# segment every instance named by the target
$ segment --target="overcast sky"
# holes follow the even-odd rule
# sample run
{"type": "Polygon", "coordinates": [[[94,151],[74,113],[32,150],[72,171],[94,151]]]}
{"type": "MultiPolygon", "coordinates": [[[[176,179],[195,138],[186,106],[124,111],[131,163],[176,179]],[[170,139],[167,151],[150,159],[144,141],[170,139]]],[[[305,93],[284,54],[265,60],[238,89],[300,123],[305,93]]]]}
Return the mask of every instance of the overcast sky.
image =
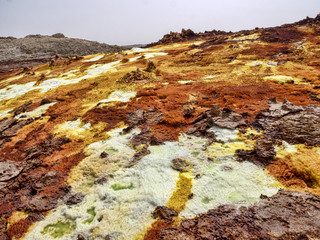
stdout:
{"type": "Polygon", "coordinates": [[[215,29],[217,30],[234,31],[259,27],[266,27],[275,26],[300,20],[307,16],[314,17],[320,12],[320,0],[0,0],[0,36],[6,36],[23,37],[29,34],[38,34],[51,35],[58,32],[62,32],[69,37],[82,38],[102,42],[121,45],[153,42],[159,40],[163,35],[172,31],[179,31],[183,28],[190,28],[196,32],[215,29]]]}

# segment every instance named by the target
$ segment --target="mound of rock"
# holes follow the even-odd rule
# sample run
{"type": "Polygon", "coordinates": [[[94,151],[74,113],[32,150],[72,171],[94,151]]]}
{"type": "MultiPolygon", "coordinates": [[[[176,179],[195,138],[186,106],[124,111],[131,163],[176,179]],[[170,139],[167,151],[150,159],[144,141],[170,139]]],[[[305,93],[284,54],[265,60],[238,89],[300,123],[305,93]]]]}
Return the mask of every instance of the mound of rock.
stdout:
{"type": "Polygon", "coordinates": [[[105,53],[116,52],[122,50],[122,48],[118,46],[113,46],[103,43],[98,43],[100,42],[65,37],[62,33],[57,33],[50,36],[46,36],[38,34],[34,35],[29,35],[24,38],[14,38],[10,37],[4,38],[0,38],[0,72],[3,72],[9,69],[16,68],[28,67],[47,62],[58,54],[63,57],[70,57],[79,55],[83,56],[102,52],[105,53]]]}
{"type": "Polygon", "coordinates": [[[269,239],[318,239],[320,232],[320,198],[315,195],[288,191],[284,190],[280,190],[277,194],[269,198],[261,195],[262,200],[249,208],[243,207],[238,209],[232,205],[223,205],[202,215],[198,218],[189,220],[184,220],[179,227],[171,227],[160,230],[158,239],[178,240],[195,239],[235,239],[240,240],[244,239],[248,240],[269,239]]]}

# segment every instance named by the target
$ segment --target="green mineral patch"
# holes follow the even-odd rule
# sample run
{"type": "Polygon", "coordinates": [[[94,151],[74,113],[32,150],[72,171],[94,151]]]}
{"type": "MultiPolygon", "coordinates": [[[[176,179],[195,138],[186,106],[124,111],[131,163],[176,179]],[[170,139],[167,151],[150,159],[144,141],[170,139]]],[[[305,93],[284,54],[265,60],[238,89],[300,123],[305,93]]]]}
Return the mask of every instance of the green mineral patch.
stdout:
{"type": "Polygon", "coordinates": [[[200,153],[201,152],[191,152],[191,154],[193,157],[197,157],[200,153]]]}
{"type": "Polygon", "coordinates": [[[207,196],[206,196],[202,198],[202,203],[206,204],[210,203],[213,199],[214,201],[214,199],[207,196]]]}
{"type": "Polygon", "coordinates": [[[87,209],[87,213],[91,215],[90,218],[89,218],[82,223],[86,223],[90,224],[93,220],[96,215],[95,207],[90,207],[92,208],[87,209]]]}
{"type": "Polygon", "coordinates": [[[105,150],[110,153],[114,153],[119,152],[118,150],[112,147],[108,148],[105,150]]]}
{"type": "Polygon", "coordinates": [[[133,183],[128,184],[130,185],[125,185],[117,183],[112,185],[111,184],[111,188],[115,191],[123,190],[126,189],[130,189],[130,190],[134,188],[133,183]]]}
{"type": "Polygon", "coordinates": [[[231,192],[228,198],[231,201],[229,202],[236,203],[240,201],[244,201],[247,200],[241,193],[237,191],[232,191],[234,192],[231,192]]]}
{"type": "Polygon", "coordinates": [[[42,230],[41,234],[45,234],[50,233],[50,235],[54,238],[60,238],[66,234],[68,234],[72,233],[75,229],[75,223],[70,221],[58,221],[58,222],[54,224],[50,224],[44,227],[43,232],[42,230]]]}

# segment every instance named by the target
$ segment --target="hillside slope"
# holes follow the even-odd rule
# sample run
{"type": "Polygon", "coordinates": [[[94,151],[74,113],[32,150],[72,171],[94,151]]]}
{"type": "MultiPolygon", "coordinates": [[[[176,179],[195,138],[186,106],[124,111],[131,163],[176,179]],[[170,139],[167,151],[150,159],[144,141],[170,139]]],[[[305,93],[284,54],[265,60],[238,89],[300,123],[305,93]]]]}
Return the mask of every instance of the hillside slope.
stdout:
{"type": "Polygon", "coordinates": [[[100,53],[107,53],[120,51],[122,48],[117,46],[113,46],[102,43],[80,39],[68,38],[61,34],[55,34],[51,36],[37,35],[29,35],[24,38],[20,38],[4,37],[0,38],[0,72],[13,68],[29,67],[47,62],[57,54],[58,54],[64,57],[73,57],[77,55],[81,56],[86,55],[100,53]]]}
{"type": "Polygon", "coordinates": [[[113,53],[71,58],[57,57],[50,62],[27,69],[14,71],[0,76],[0,239],[50,240],[59,239],[109,239],[238,239],[319,239],[320,232],[320,25],[318,17],[279,27],[232,33],[220,33],[177,40],[168,40],[143,49],[139,48],[113,53]]]}

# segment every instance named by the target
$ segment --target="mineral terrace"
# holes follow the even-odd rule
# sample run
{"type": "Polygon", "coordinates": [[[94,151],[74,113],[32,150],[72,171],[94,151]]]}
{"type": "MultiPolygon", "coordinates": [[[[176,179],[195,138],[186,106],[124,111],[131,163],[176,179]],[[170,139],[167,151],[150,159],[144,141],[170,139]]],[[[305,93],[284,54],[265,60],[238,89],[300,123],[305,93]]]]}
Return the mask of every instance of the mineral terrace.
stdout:
{"type": "Polygon", "coordinates": [[[165,239],[171,240],[216,239],[320,239],[320,15],[295,23],[272,28],[230,33],[214,31],[197,34],[189,30],[166,35],[162,40],[147,47],[106,54],[64,58],[58,55],[48,63],[28,68],[11,70],[0,75],[0,239],[49,240],[94,240],[165,239]]]}

